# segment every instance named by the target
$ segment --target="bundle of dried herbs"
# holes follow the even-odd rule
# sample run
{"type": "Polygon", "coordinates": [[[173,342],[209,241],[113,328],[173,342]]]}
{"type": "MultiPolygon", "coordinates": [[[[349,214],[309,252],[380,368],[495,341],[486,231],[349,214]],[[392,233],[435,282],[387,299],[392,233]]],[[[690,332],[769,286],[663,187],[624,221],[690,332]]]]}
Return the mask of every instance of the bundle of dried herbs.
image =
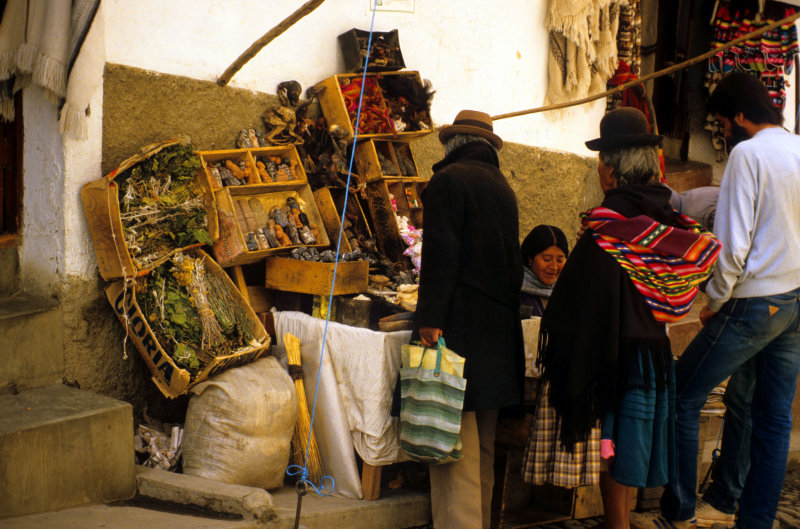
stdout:
{"type": "Polygon", "coordinates": [[[179,252],[145,276],[137,279],[136,292],[137,302],[149,321],[150,326],[162,347],[177,365],[195,375],[216,357],[230,355],[243,347],[257,344],[254,333],[255,327],[240,304],[236,302],[224,280],[213,273],[207,272],[202,258],[195,258],[179,252]]]}
{"type": "Polygon", "coordinates": [[[191,144],[177,144],[165,148],[156,154],[130,168],[117,177],[122,224],[124,229],[126,245],[130,254],[139,267],[144,268],[157,263],[176,248],[181,248],[198,243],[211,244],[211,239],[206,228],[206,212],[202,187],[197,182],[196,175],[202,165],[191,144]]]}

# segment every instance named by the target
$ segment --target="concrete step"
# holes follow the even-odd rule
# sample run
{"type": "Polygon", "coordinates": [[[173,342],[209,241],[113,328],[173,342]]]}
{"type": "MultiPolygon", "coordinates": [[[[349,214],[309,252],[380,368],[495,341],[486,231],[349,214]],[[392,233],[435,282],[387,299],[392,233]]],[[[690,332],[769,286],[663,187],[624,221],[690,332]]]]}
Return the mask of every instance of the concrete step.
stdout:
{"type": "Polygon", "coordinates": [[[680,160],[672,159],[665,159],[665,180],[670,187],[678,193],[699,187],[710,186],[713,178],[713,170],[711,165],[702,162],[688,161],[684,162],[680,160]]]}
{"type": "Polygon", "coordinates": [[[64,376],[63,341],[63,327],[62,314],[57,300],[37,297],[17,291],[14,295],[0,298],[0,393],[32,388],[60,382],[64,376]]]}
{"type": "Polygon", "coordinates": [[[130,404],[89,392],[57,384],[24,391],[16,395],[0,395],[0,491],[0,519],[85,505],[111,502],[134,497],[136,484],[134,457],[132,408],[130,404]]]}
{"type": "MultiPolygon", "coordinates": [[[[96,529],[113,527],[117,529],[292,529],[297,508],[297,494],[295,488],[289,486],[268,492],[258,488],[227,484],[212,480],[157,470],[137,467],[138,495],[132,500],[102,505],[95,505],[4,519],[0,519],[0,529],[96,529]]],[[[380,499],[372,501],[346,499],[334,496],[321,497],[312,492],[302,496],[300,527],[306,529],[409,529],[428,525],[431,519],[429,495],[427,491],[409,489],[385,490],[380,499]]]]}

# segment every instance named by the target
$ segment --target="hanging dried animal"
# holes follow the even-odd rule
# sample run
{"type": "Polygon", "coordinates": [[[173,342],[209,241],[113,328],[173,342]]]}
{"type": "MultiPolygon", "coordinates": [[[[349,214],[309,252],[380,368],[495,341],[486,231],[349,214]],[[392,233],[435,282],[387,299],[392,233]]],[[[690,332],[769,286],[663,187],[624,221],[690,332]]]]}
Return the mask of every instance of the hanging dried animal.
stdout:
{"type": "Polygon", "coordinates": [[[280,104],[267,110],[262,117],[268,132],[263,140],[268,144],[277,145],[302,144],[304,139],[295,131],[297,123],[296,109],[302,90],[300,83],[294,80],[281,82],[277,88],[277,94],[280,104]]]}

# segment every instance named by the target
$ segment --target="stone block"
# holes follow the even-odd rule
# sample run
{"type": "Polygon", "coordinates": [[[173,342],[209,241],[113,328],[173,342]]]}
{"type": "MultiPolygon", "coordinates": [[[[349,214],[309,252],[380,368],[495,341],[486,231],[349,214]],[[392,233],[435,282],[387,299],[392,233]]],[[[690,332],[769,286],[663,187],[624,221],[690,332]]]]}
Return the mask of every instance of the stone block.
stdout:
{"type": "Polygon", "coordinates": [[[135,476],[132,409],[129,404],[89,392],[61,385],[52,385],[26,391],[16,395],[0,395],[0,476],[0,518],[64,509],[76,506],[130,499],[135,493],[135,476]]]}

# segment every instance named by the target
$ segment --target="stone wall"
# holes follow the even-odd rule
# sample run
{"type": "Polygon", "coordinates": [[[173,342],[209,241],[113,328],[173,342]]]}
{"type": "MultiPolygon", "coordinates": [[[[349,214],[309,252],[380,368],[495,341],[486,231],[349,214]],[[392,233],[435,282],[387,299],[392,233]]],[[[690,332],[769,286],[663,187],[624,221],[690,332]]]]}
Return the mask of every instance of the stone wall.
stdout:
{"type": "MultiPolygon", "coordinates": [[[[163,139],[188,136],[199,150],[233,149],[237,131],[242,128],[262,128],[261,116],[266,109],[277,103],[276,96],[230,87],[222,88],[211,82],[155,73],[135,68],[109,64],[106,69],[104,82],[102,171],[104,175],[143,146],[163,139]]],[[[123,329],[113,314],[103,292],[104,284],[98,277],[96,282],[73,281],[66,290],[63,317],[67,331],[65,354],[65,379],[68,383],[131,402],[137,409],[165,405],[152,383],[146,368],[132,345],[127,344],[127,359],[123,353],[123,329]]],[[[518,198],[520,211],[520,231],[523,237],[535,224],[548,223],[562,227],[572,246],[578,225],[577,213],[600,200],[594,161],[576,155],[506,142],[501,152],[501,166],[518,198]]],[[[430,176],[432,164],[439,160],[443,152],[436,135],[432,134],[414,141],[412,148],[423,176],[430,176]]]]}

